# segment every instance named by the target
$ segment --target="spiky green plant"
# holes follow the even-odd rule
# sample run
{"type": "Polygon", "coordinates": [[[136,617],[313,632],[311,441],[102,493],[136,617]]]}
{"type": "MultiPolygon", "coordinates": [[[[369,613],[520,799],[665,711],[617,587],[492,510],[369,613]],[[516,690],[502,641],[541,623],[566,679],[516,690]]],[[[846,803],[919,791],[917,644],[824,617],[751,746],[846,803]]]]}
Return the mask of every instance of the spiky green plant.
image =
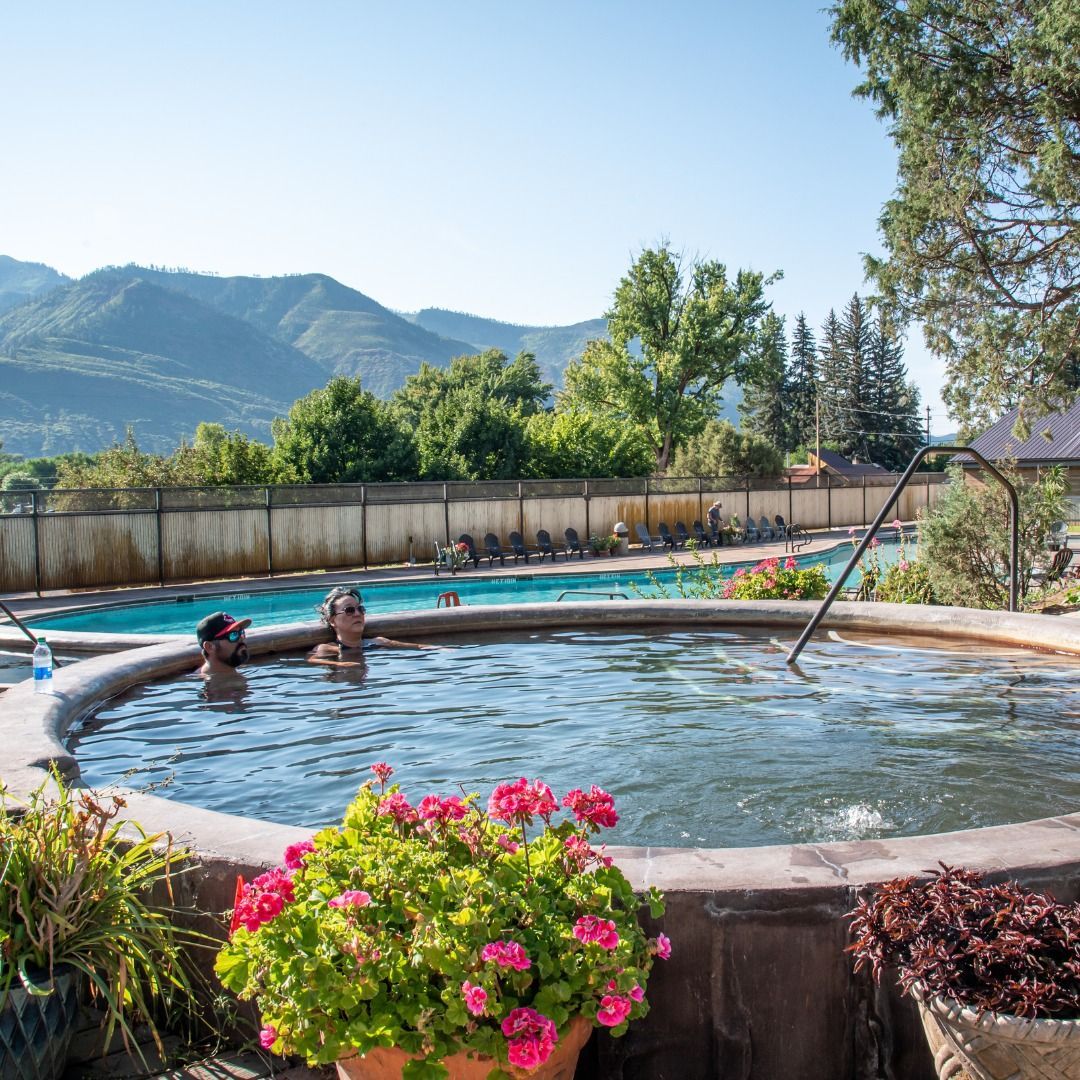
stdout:
{"type": "Polygon", "coordinates": [[[92,998],[106,1013],[104,1040],[106,1046],[118,1025],[128,1050],[138,1052],[133,1023],[145,1021],[159,1050],[163,1051],[157,1023],[180,1015],[193,1016],[192,980],[184,962],[183,948],[199,936],[174,926],[174,909],[158,902],[158,896],[173,903],[172,876],[188,856],[176,850],[167,834],[147,834],[139,825],[119,818],[125,800],[67,787],[56,772],[24,800],[17,799],[0,783],[0,1007],[14,984],[37,996],[51,993],[54,970],[68,964],[85,978],[92,998]]]}

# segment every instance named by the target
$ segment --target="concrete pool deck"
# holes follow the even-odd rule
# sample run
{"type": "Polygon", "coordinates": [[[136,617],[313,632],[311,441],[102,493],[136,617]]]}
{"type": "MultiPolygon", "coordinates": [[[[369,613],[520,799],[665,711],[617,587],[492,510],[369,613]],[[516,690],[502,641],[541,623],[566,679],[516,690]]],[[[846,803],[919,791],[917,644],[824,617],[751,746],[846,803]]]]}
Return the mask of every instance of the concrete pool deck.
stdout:
{"type": "MultiPolygon", "coordinates": [[[[913,1005],[887,986],[876,989],[865,975],[853,976],[844,949],[847,939],[845,918],[861,887],[896,876],[923,873],[940,861],[1009,876],[1072,901],[1080,892],[1080,813],[1064,813],[1043,820],[962,832],[893,839],[718,849],[619,847],[610,850],[636,889],[655,885],[667,893],[667,913],[661,925],[676,943],[673,959],[655,971],[650,985],[651,1015],[618,1041],[601,1034],[595,1040],[596,1076],[619,1077],[838,1080],[881,1074],[919,1080],[933,1076],[913,1005]]],[[[173,641],[88,660],[58,670],[52,695],[35,695],[30,684],[17,685],[0,698],[0,734],[10,748],[3,776],[15,796],[43,781],[48,761],[75,776],[78,764],[63,747],[63,734],[78,717],[128,686],[196,667],[199,651],[190,639],[173,641]]],[[[371,615],[371,631],[401,637],[574,624],[704,627],[775,626],[795,634],[816,606],[805,601],[629,601],[475,607],[371,615]]],[[[200,869],[185,880],[186,898],[204,912],[223,912],[232,904],[236,874],[250,876],[279,861],[285,846],[308,835],[304,829],[214,812],[138,790],[128,794],[127,814],[151,832],[166,831],[197,854],[200,869]]],[[[855,629],[1023,645],[1080,655],[1080,623],[1051,617],[851,602],[833,608],[822,628],[855,629]]],[[[301,623],[252,631],[249,641],[253,655],[302,649],[327,636],[317,624],[301,623]]]]}

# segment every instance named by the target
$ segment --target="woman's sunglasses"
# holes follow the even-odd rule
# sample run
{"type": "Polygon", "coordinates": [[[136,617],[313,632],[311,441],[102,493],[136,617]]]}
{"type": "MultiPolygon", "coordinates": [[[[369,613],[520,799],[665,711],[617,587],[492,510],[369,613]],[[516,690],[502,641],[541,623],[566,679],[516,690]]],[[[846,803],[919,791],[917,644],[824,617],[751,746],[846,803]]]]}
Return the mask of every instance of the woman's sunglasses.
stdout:
{"type": "Polygon", "coordinates": [[[331,614],[338,615],[342,614],[351,616],[365,613],[365,607],[362,605],[358,606],[354,605],[348,605],[344,607],[336,610],[331,614]]]}

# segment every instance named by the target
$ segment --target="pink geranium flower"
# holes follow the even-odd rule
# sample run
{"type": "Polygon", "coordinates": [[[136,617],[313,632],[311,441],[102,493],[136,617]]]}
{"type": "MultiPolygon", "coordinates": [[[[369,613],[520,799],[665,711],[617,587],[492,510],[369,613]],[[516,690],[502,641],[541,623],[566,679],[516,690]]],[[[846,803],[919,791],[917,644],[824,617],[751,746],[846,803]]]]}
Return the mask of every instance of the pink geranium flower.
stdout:
{"type": "Polygon", "coordinates": [[[278,1035],[274,1027],[267,1025],[260,1030],[259,1037],[260,1044],[263,1049],[269,1050],[278,1039],[278,1035]]]}
{"type": "Polygon", "coordinates": [[[657,935],[656,950],[656,955],[661,959],[668,960],[671,955],[671,940],[662,932],[657,935]]]}
{"type": "Polygon", "coordinates": [[[579,789],[570,790],[563,799],[562,805],[572,810],[578,823],[587,822],[598,827],[614,827],[618,821],[618,816],[614,809],[613,796],[597,786],[593,784],[588,794],[579,789]]]}
{"type": "Polygon", "coordinates": [[[434,794],[423,797],[417,809],[420,819],[441,821],[460,820],[466,816],[467,810],[458,796],[451,796],[444,798],[434,794]]]}
{"type": "Polygon", "coordinates": [[[632,1007],[631,1001],[626,997],[616,994],[605,994],[602,999],[597,1014],[597,1021],[601,1024],[608,1027],[615,1027],[622,1023],[630,1014],[632,1007]]]}
{"type": "Polygon", "coordinates": [[[899,518],[895,518],[891,524],[894,529],[898,529],[902,528],[902,523],[899,518]]]}
{"type": "Polygon", "coordinates": [[[467,980],[462,983],[461,988],[467,1009],[473,1016],[480,1016],[484,1014],[488,997],[487,992],[479,985],[474,986],[467,980]]]}
{"type": "Polygon", "coordinates": [[[500,834],[496,839],[496,843],[502,848],[510,854],[514,854],[519,850],[519,845],[505,834],[500,834]]]}
{"type": "Polygon", "coordinates": [[[286,868],[292,870],[299,869],[303,863],[303,856],[308,853],[314,850],[314,843],[310,840],[305,840],[289,846],[285,849],[284,856],[284,863],[286,868]]]}
{"type": "Polygon", "coordinates": [[[371,899],[370,894],[365,891],[359,890],[348,890],[333,898],[328,902],[328,906],[335,908],[358,907],[365,907],[371,904],[371,899]]]}
{"type": "Polygon", "coordinates": [[[502,1032],[508,1039],[508,1057],[511,1064],[525,1070],[535,1069],[549,1058],[558,1040],[557,1028],[551,1020],[531,1008],[521,1007],[511,1011],[502,1023],[502,1032]]]}
{"type": "Polygon", "coordinates": [[[481,955],[481,959],[486,962],[493,962],[502,968],[512,968],[519,971],[526,970],[531,966],[531,962],[523,947],[519,943],[512,941],[494,941],[484,946],[481,955]]]}
{"type": "Polygon", "coordinates": [[[417,812],[409,803],[404,795],[398,791],[380,800],[377,809],[377,814],[381,816],[390,816],[400,823],[417,821],[417,812]]]}
{"type": "Polygon", "coordinates": [[[629,992],[629,995],[632,1000],[639,1003],[644,1000],[644,989],[638,984],[636,983],[629,992]]]}
{"type": "Polygon", "coordinates": [[[573,929],[574,936],[583,943],[595,943],[607,950],[613,950],[618,946],[619,938],[614,921],[606,920],[593,915],[588,915],[578,919],[573,929]]]}
{"type": "Polygon", "coordinates": [[[379,781],[384,784],[393,775],[394,771],[390,765],[384,762],[377,762],[369,767],[379,781]]]}
{"type": "Polygon", "coordinates": [[[512,824],[519,822],[530,824],[534,816],[542,817],[546,822],[559,808],[549,787],[538,780],[530,782],[523,777],[518,780],[497,786],[490,796],[488,806],[488,816],[494,820],[506,822],[512,824]]]}

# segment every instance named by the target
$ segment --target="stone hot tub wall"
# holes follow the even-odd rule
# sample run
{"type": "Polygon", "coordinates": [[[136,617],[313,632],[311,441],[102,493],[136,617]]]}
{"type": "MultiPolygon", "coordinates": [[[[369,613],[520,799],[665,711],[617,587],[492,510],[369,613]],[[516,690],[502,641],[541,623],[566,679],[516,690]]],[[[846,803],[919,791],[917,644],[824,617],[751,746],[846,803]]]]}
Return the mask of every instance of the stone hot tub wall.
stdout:
{"type": "MultiPolygon", "coordinates": [[[[619,1041],[599,1032],[583,1056],[578,1076],[631,1080],[782,1080],[932,1080],[932,1065],[912,1006],[890,987],[874,988],[866,977],[851,975],[844,916],[862,885],[934,867],[939,861],[987,870],[1074,899],[1080,892],[1080,814],[1065,814],[1037,822],[907,839],[733,849],[614,848],[617,861],[637,888],[656,885],[668,895],[663,927],[675,943],[671,961],[657,963],[649,988],[652,1013],[619,1041]]],[[[63,734],[75,720],[130,685],[194,668],[199,658],[196,646],[173,640],[63,667],[54,674],[54,695],[36,696],[25,682],[0,697],[0,736],[5,747],[0,776],[16,795],[42,782],[50,760],[74,779],[78,765],[62,747],[63,734]]],[[[795,602],[630,601],[568,605],[542,604],[447,609],[371,616],[369,631],[403,637],[509,628],[579,625],[778,626],[793,640],[815,605],[795,602]]],[[[185,880],[189,897],[203,912],[221,912],[231,906],[237,872],[249,876],[278,861],[285,846],[308,834],[304,830],[212,812],[144,793],[129,793],[129,815],[151,831],[165,830],[198,853],[200,869],[185,880]]],[[[1080,653],[1080,626],[1070,620],[941,608],[845,603],[834,606],[823,627],[965,638],[1080,653]]],[[[318,624],[305,623],[253,631],[248,640],[253,654],[299,650],[327,637],[318,624]]]]}

